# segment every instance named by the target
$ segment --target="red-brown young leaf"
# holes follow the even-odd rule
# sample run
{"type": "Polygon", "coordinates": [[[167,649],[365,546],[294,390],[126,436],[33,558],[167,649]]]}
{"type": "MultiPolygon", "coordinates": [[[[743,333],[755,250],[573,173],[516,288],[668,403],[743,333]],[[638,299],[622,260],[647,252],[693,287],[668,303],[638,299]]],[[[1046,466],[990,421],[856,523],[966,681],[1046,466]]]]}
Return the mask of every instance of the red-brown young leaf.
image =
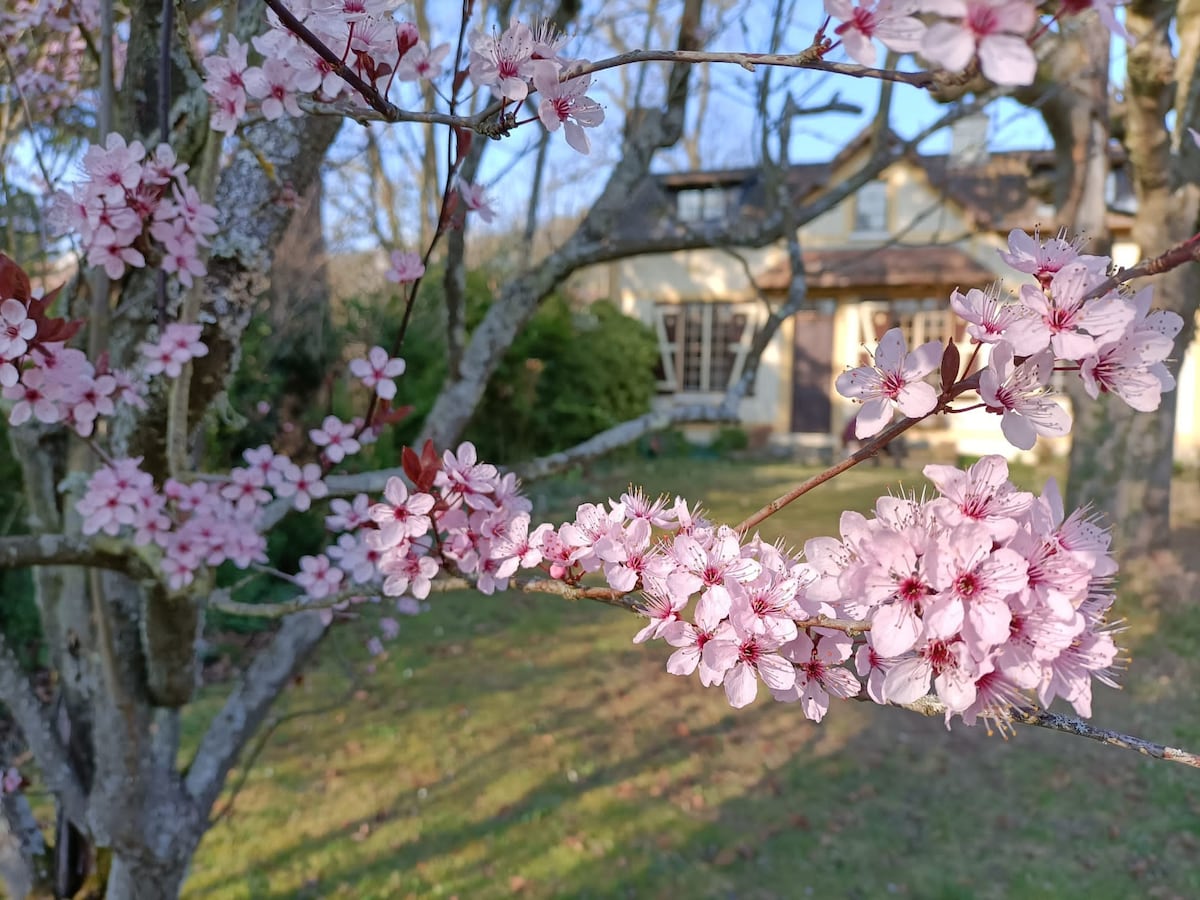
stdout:
{"type": "Polygon", "coordinates": [[[61,318],[50,318],[46,311],[52,305],[61,289],[60,285],[41,298],[29,298],[27,304],[27,316],[37,324],[36,343],[66,343],[75,336],[83,325],[84,320],[68,320],[61,318]]]}
{"type": "Polygon", "coordinates": [[[951,337],[948,341],[941,361],[940,370],[941,383],[943,391],[949,391],[957,381],[961,363],[961,355],[956,344],[951,337]]]}
{"type": "Polygon", "coordinates": [[[455,165],[457,166],[469,152],[473,137],[473,132],[468,129],[461,126],[456,126],[453,128],[456,138],[456,154],[455,165]]]}
{"type": "Polygon", "coordinates": [[[452,96],[457,96],[458,92],[467,78],[469,74],[468,68],[463,68],[456,73],[453,81],[452,90],[452,96]]]}
{"type": "Polygon", "coordinates": [[[388,402],[385,401],[381,406],[378,414],[375,418],[376,428],[381,430],[384,426],[397,424],[401,422],[411,414],[414,408],[412,405],[406,405],[394,407],[388,402]]]}
{"type": "Polygon", "coordinates": [[[427,492],[432,488],[437,474],[441,469],[441,458],[437,453],[432,440],[427,440],[422,450],[421,456],[422,468],[422,476],[417,485],[418,489],[427,492]]]}
{"type": "Polygon", "coordinates": [[[422,467],[420,458],[416,452],[406,445],[402,450],[402,457],[401,461],[403,470],[409,480],[415,484],[419,482],[422,472],[422,467]]]}
{"type": "Polygon", "coordinates": [[[0,301],[7,299],[15,299],[27,304],[31,297],[31,286],[29,278],[22,268],[14,260],[0,252],[0,301]]]}

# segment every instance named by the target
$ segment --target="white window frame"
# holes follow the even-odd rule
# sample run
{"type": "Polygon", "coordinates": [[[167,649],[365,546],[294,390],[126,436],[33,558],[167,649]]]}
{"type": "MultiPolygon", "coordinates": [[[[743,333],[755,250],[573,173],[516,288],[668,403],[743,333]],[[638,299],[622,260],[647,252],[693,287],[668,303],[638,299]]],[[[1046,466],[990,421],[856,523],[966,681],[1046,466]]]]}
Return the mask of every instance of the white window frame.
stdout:
{"type": "Polygon", "coordinates": [[[728,214],[732,199],[730,190],[720,187],[704,187],[700,188],[683,188],[676,193],[676,215],[680,222],[690,223],[718,221],[725,219],[728,214]],[[688,211],[684,201],[686,196],[695,202],[695,212],[688,211]]]}
{"type": "Polygon", "coordinates": [[[724,394],[730,384],[735,383],[741,376],[755,337],[764,320],[764,310],[760,303],[714,301],[710,302],[661,303],[654,306],[654,326],[658,339],[660,356],[665,377],[657,382],[658,390],[663,393],[695,395],[710,393],[724,394]],[[745,323],[741,335],[728,348],[734,353],[728,381],[723,385],[712,385],[713,351],[713,334],[718,310],[727,310],[730,316],[745,315],[745,323]],[[682,356],[687,340],[686,327],[688,310],[700,309],[701,335],[700,385],[696,388],[683,388],[683,369],[687,362],[682,356]],[[665,316],[673,313],[680,317],[674,341],[669,340],[665,316]]]}
{"type": "Polygon", "coordinates": [[[852,234],[875,236],[889,234],[890,210],[890,200],[887,182],[880,180],[866,182],[854,195],[853,224],[852,234]],[[876,228],[874,223],[861,221],[860,214],[863,208],[863,201],[868,199],[870,194],[876,194],[882,208],[871,211],[882,214],[882,221],[876,228]]]}

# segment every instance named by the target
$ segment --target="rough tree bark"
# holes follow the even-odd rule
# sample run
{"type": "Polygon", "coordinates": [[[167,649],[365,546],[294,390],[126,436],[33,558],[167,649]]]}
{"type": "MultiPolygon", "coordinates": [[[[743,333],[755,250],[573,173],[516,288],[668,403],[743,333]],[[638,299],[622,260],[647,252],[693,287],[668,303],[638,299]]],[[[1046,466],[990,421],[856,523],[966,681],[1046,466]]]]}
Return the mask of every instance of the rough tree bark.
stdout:
{"type": "MultiPolygon", "coordinates": [[[[196,637],[203,611],[196,602],[169,596],[124,573],[45,565],[35,572],[36,596],[63,703],[58,710],[44,708],[0,638],[0,698],[13,713],[66,820],[96,846],[111,848],[112,867],[106,895],[112,899],[176,897],[191,858],[207,826],[209,809],[239,751],[324,631],[302,616],[300,625],[285,623],[259,661],[276,676],[234,692],[252,699],[241,708],[238,729],[220,717],[213,726],[223,739],[207,742],[201,768],[208,776],[184,778],[177,767],[179,710],[193,695],[198,662],[196,637]]],[[[241,337],[266,280],[272,253],[292,213],[283,187],[306,191],[340,123],[333,119],[303,118],[254,125],[216,184],[220,229],[197,297],[210,353],[196,366],[187,403],[193,435],[236,367],[241,337]]],[[[35,532],[78,532],[72,494],[58,494],[72,445],[60,428],[13,429],[35,532]]],[[[157,141],[158,29],[162,3],[144,0],[133,7],[121,116],[127,136],[138,136],[151,146],[157,141]]],[[[157,321],[157,279],[135,272],[116,287],[109,346],[115,364],[127,364],[157,321]]],[[[176,59],[173,69],[172,141],[180,157],[201,172],[206,144],[220,138],[207,130],[207,100],[187,59],[176,59]]],[[[114,442],[130,455],[143,455],[151,471],[165,472],[167,449],[162,426],[169,397],[157,393],[144,413],[131,411],[114,421],[114,442]]],[[[241,23],[262,22],[262,6],[251,2],[241,9],[241,23]]]]}
{"type": "MultiPolygon", "coordinates": [[[[1199,125],[1197,65],[1200,61],[1200,1],[1141,0],[1127,7],[1126,27],[1137,39],[1128,52],[1125,137],[1138,201],[1133,238],[1145,254],[1159,252],[1196,232],[1200,219],[1200,152],[1187,136],[1186,127],[1199,125]],[[1179,41],[1177,54],[1172,54],[1169,27],[1173,13],[1179,41]],[[1174,136],[1165,130],[1164,116],[1173,109],[1176,115],[1174,136]]],[[[1162,405],[1155,413],[1137,413],[1114,396],[1079,405],[1074,427],[1067,506],[1089,504],[1106,515],[1114,530],[1114,541],[1125,561],[1150,556],[1165,546],[1170,530],[1170,492],[1177,393],[1164,392],[1162,405]]],[[[1179,312],[1185,327],[1177,342],[1178,348],[1190,347],[1200,295],[1200,276],[1192,265],[1154,279],[1154,306],[1179,312]]],[[[1183,353],[1167,363],[1177,377],[1183,353]]]]}

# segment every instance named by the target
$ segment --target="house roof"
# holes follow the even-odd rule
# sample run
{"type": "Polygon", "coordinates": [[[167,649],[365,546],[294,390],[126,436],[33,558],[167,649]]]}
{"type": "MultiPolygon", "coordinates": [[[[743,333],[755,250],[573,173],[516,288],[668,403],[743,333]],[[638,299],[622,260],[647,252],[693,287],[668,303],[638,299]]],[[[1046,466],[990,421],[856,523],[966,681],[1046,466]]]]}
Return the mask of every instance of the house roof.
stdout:
{"type": "MultiPolygon", "coordinates": [[[[1046,217],[1045,205],[1052,202],[1057,161],[1052,150],[1008,151],[990,154],[986,159],[975,165],[958,165],[953,157],[946,155],[912,155],[906,160],[923,171],[935,191],[941,192],[961,208],[978,229],[1007,232],[1015,228],[1029,229],[1046,217]]],[[[1110,155],[1119,195],[1132,191],[1124,151],[1114,146],[1110,155]]],[[[1112,230],[1127,230],[1132,226],[1133,216],[1126,212],[1110,207],[1107,223],[1112,230]]]]}
{"type": "MultiPolygon", "coordinates": [[[[1056,162],[1054,151],[1047,150],[990,152],[984,159],[966,164],[950,154],[927,155],[912,153],[892,165],[908,165],[923,173],[931,188],[959,207],[976,229],[1005,233],[1015,228],[1029,229],[1036,224],[1046,224],[1046,207],[1053,199],[1056,162]]],[[[748,230],[768,214],[766,178],[761,168],[745,167],[653,175],[642,182],[630,199],[630,207],[640,214],[622,218],[615,231],[624,239],[654,238],[689,230],[703,232],[704,222],[681,223],[674,218],[676,193],[683,190],[712,187],[728,190],[732,213],[748,230]]],[[[852,156],[865,148],[870,135],[869,128],[854,138],[830,162],[794,165],[788,169],[787,180],[797,203],[828,183],[852,156]]],[[[1119,196],[1133,196],[1125,152],[1116,144],[1109,150],[1119,196]]],[[[1110,207],[1107,224],[1115,231],[1127,231],[1132,225],[1132,214],[1110,207]]]]}
{"type": "MultiPolygon", "coordinates": [[[[830,290],[866,286],[889,287],[928,286],[939,289],[962,286],[983,286],[996,278],[996,273],[983,266],[963,250],[952,246],[894,246],[871,250],[804,250],[803,257],[809,291],[830,290]]],[[[771,291],[787,289],[791,275],[790,268],[785,262],[769,269],[757,279],[760,289],[771,291]]]]}

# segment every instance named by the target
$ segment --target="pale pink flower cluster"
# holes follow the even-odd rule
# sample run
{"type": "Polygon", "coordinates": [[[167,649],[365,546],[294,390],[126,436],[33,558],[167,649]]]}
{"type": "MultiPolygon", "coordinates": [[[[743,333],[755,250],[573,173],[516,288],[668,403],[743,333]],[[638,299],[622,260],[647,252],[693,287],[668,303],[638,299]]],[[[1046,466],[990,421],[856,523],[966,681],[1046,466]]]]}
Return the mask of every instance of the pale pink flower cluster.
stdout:
{"type": "Polygon", "coordinates": [[[1117,567],[1109,554],[1109,535],[1080,510],[1066,517],[1053,479],[1041,497],[1015,489],[1003,458],[989,455],[965,471],[931,464],[923,471],[941,495],[929,501],[906,497],[880,498],[873,519],[849,512],[842,514],[841,539],[821,538],[806,542],[805,555],[820,576],[805,588],[808,599],[827,603],[842,616],[871,622],[870,632],[858,660],[860,674],[869,675],[869,693],[876,702],[911,703],[933,690],[949,711],[972,724],[978,717],[1004,722],[1008,708],[1028,702],[1024,692],[1035,692],[1042,706],[1062,695],[1082,715],[1089,716],[1093,679],[1111,685],[1118,651],[1105,617],[1115,597],[1110,583],[1117,567]]]}
{"type": "Polygon", "coordinates": [[[216,482],[183,483],[169,478],[160,492],[151,476],[140,469],[141,458],[115,460],[94,472],[84,495],[77,504],[85,535],[101,532],[114,536],[128,530],[137,546],[155,546],[161,551],[160,566],[171,590],[179,590],[191,583],[201,566],[217,566],[228,560],[242,570],[254,562],[266,562],[266,540],[257,527],[261,506],[240,492],[229,492],[226,485],[216,482]]]}
{"type": "Polygon", "coordinates": [[[511,568],[539,566],[552,577],[576,584],[586,573],[600,572],[611,587],[622,592],[643,591],[642,611],[649,621],[633,639],[636,643],[660,638],[677,648],[666,665],[669,673],[684,676],[697,672],[703,686],[722,685],[732,706],[743,707],[756,699],[760,680],[780,702],[800,701],[807,716],[820,720],[831,696],[848,697],[860,691],[858,680],[842,665],[850,656],[851,640],[844,635],[826,630],[803,634],[795,624],[832,609],[806,600],[802,587],[817,576],[808,566],[756,538],[744,544],[731,528],[709,524],[681,498],[651,500],[640,491],[630,491],[615,502],[580,505],[574,520],[553,531],[543,524],[529,536],[527,525],[514,535],[511,568]],[[687,606],[696,598],[692,622],[685,619],[687,606]]]}
{"type": "Polygon", "coordinates": [[[233,468],[227,476],[185,483],[169,478],[159,490],[150,474],[140,471],[140,459],[118,459],[96,471],[90,478],[86,492],[77,505],[85,534],[104,533],[115,536],[127,530],[137,546],[155,545],[162,551],[161,566],[171,588],[176,591],[191,583],[200,568],[230,561],[243,570],[252,564],[266,562],[266,539],[260,529],[263,507],[276,498],[288,499],[296,510],[306,511],[314,501],[329,494],[320,465],[299,465],[265,445],[244,452],[245,466],[233,468]]]}
{"type": "MultiPolygon", "coordinates": [[[[1027,85],[1035,81],[1037,62],[1030,43],[1039,20],[1039,5],[1031,0],[825,0],[825,12],[841,22],[833,29],[849,56],[866,67],[876,65],[875,38],[891,50],[903,53],[916,52],[948,71],[961,72],[977,59],[982,75],[997,85],[1027,85]],[[926,25],[917,14],[924,14],[926,25]]],[[[1119,37],[1128,37],[1113,13],[1119,0],[1065,0],[1055,14],[1056,18],[1096,8],[1106,26],[1119,37]]]]}
{"type": "Polygon", "coordinates": [[[52,201],[52,218],[61,232],[78,234],[88,265],[102,267],[111,279],[121,278],[127,269],[147,266],[146,250],[151,253],[150,263],[177,277],[186,288],[207,271],[199,255],[217,229],[215,208],[200,201],[199,194],[186,178],[187,164],[178,163],[170,146],[161,143],[150,157],[140,142],[127,143],[120,134],[109,134],[104,145],[90,145],[81,162],[85,178],[74,185],[71,193],[57,192],[52,201]]]}
{"type": "Polygon", "coordinates": [[[1009,235],[1010,250],[1002,257],[1017,270],[1033,276],[1038,284],[1023,284],[1015,303],[982,305],[958,294],[952,301],[958,314],[988,333],[973,332],[977,339],[992,344],[988,365],[980,375],[980,395],[988,408],[1003,415],[1002,430],[1011,443],[1024,450],[1032,447],[1038,435],[1062,435],[1070,430],[1070,416],[1049,394],[1048,384],[1055,367],[1078,371],[1088,394],[1114,393],[1139,412],[1158,408],[1163,390],[1172,390],[1175,382],[1164,364],[1182,327],[1182,318],[1172,311],[1151,311],[1152,287],[1131,296],[1115,288],[1102,291],[1110,262],[1109,258],[1083,255],[1061,235],[1042,244],[1036,231],[1032,237],[1018,229],[1009,235]]]}
{"type": "MultiPolygon", "coordinates": [[[[19,98],[44,119],[77,103],[81,90],[87,90],[89,79],[96,77],[86,64],[98,47],[100,3],[96,0],[82,0],[66,3],[47,0],[9,0],[0,7],[0,45],[5,48],[6,62],[19,98]]],[[[114,68],[118,83],[125,59],[126,41],[114,34],[113,49],[114,68]]]]}
{"type": "Polygon", "coordinates": [[[139,348],[146,361],[142,369],[147,377],[163,374],[170,378],[176,378],[180,376],[183,366],[193,359],[207,355],[209,347],[201,340],[202,326],[197,324],[187,324],[175,322],[166,325],[156,343],[142,343],[139,348]]]}
{"type": "Polygon", "coordinates": [[[540,95],[538,114],[540,120],[550,133],[562,127],[569,146],[583,154],[590,153],[590,142],[585,129],[599,126],[604,120],[604,108],[586,94],[591,82],[590,74],[560,81],[561,77],[580,61],[563,57],[560,52],[566,40],[550,24],[543,23],[534,28],[514,18],[502,33],[476,31],[470,39],[469,77],[476,86],[489,88],[505,100],[519,104],[526,100],[532,86],[540,95]]]}
{"type": "MultiPolygon", "coordinates": [[[[229,36],[224,55],[216,54],[204,58],[205,88],[214,103],[211,127],[231,134],[245,117],[250,101],[257,101],[262,116],[268,120],[303,114],[297,100],[303,95],[327,103],[346,92],[350,103],[364,104],[327,61],[289,31],[272,11],[268,13],[269,31],[250,40],[262,60],[261,65],[249,65],[248,47],[229,36]]],[[[446,43],[431,49],[411,23],[398,21],[392,16],[396,4],[387,0],[340,0],[321,2],[290,3],[290,9],[321,42],[335,51],[352,71],[386,97],[394,81],[428,81],[441,75],[450,47],[446,43]]]]}
{"type": "MultiPolygon", "coordinates": [[[[966,323],[972,342],[989,345],[987,363],[979,375],[979,396],[988,410],[1002,416],[1001,429],[1007,440],[1018,449],[1031,450],[1039,436],[1056,437],[1069,433],[1072,418],[1050,387],[1054,371],[1077,371],[1090,397],[1112,392],[1138,411],[1152,411],[1160,405],[1162,392],[1176,385],[1165,364],[1184,322],[1174,311],[1151,311],[1152,287],[1131,295],[1119,288],[1106,286],[1110,258],[1079,254],[1079,246],[1060,235],[1043,243],[1039,234],[1013,230],[1003,259],[1018,271],[1033,277],[1037,283],[1022,285],[1016,299],[1005,298],[999,286],[952,293],[951,307],[966,323]]],[[[943,351],[935,341],[907,353],[901,329],[892,329],[881,339],[872,364],[840,374],[835,384],[841,395],[864,402],[856,421],[856,436],[864,439],[880,432],[891,420],[894,409],[917,419],[938,409],[938,392],[924,379],[937,368],[943,351]]]]}
{"type": "Polygon", "coordinates": [[[111,414],[117,401],[141,404],[141,399],[127,375],[122,372],[98,371],[82,351],[64,346],[62,342],[39,340],[37,321],[30,314],[29,306],[20,300],[9,298],[0,303],[0,397],[13,402],[8,419],[10,425],[18,426],[34,420],[45,425],[63,423],[84,437],[92,435],[98,418],[111,414]]]}

